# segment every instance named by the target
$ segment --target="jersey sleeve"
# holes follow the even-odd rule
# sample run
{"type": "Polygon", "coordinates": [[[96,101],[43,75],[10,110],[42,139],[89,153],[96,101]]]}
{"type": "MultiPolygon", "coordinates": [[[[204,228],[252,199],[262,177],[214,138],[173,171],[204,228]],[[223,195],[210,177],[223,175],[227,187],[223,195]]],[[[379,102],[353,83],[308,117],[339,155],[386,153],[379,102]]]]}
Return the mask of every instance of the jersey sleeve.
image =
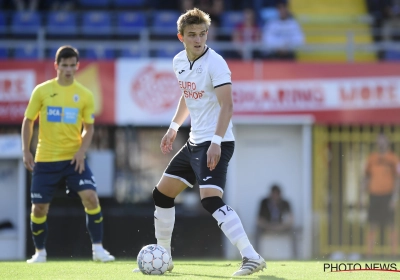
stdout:
{"type": "Polygon", "coordinates": [[[39,87],[35,87],[30,98],[30,100],[26,109],[25,113],[25,117],[31,120],[36,120],[37,116],[38,117],[42,104],[41,96],[39,87]]]}
{"type": "Polygon", "coordinates": [[[94,97],[92,93],[89,93],[88,95],[87,102],[84,108],[83,109],[83,115],[82,113],[83,118],[83,122],[89,124],[93,124],[94,122],[94,97]]]}
{"type": "Polygon", "coordinates": [[[231,72],[226,62],[220,55],[216,55],[212,65],[210,65],[210,67],[209,72],[211,77],[212,83],[214,88],[227,84],[231,84],[231,72]]]}

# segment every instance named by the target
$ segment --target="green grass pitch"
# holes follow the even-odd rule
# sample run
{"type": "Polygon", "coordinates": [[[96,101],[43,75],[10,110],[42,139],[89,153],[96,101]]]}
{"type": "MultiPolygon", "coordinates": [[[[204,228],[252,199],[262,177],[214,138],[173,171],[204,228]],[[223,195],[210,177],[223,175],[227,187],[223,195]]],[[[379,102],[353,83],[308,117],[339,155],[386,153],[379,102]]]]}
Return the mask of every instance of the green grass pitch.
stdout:
{"type": "MultiPolygon", "coordinates": [[[[111,263],[96,263],[89,260],[60,260],[54,261],[50,260],[46,263],[40,264],[27,264],[24,262],[0,262],[0,279],[5,280],[12,279],[25,280],[51,280],[65,279],[72,280],[92,280],[151,279],[159,278],[184,280],[189,279],[254,279],[282,280],[291,279],[295,280],[302,279],[312,280],[317,279],[360,279],[364,280],[371,279],[377,280],[382,279],[400,279],[400,272],[365,271],[349,272],[324,272],[324,261],[267,261],[267,269],[249,276],[243,277],[230,277],[238,269],[240,261],[220,260],[174,260],[175,267],[173,272],[158,276],[149,276],[138,273],[131,273],[136,266],[135,260],[121,260],[111,263]]],[[[391,261],[374,261],[374,263],[394,263],[391,261]]],[[[400,263],[396,262],[398,270],[400,267],[400,263]]]]}

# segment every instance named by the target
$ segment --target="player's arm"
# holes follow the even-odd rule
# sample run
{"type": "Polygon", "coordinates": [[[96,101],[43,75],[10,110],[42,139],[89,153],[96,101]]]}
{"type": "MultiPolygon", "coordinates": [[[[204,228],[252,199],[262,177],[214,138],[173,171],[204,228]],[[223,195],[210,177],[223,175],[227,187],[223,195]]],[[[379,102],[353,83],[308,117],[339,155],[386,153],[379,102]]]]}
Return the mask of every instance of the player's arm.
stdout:
{"type": "Polygon", "coordinates": [[[367,165],[361,180],[360,194],[359,199],[359,203],[361,207],[365,207],[366,202],[366,198],[365,197],[368,191],[368,188],[370,180],[370,169],[371,161],[370,156],[367,161],[367,165]]]}
{"type": "Polygon", "coordinates": [[[23,162],[25,166],[29,171],[33,171],[34,163],[33,155],[32,154],[30,150],[30,146],[33,132],[34,121],[29,119],[26,117],[24,117],[22,125],[21,135],[22,141],[23,162]]]}
{"type": "Polygon", "coordinates": [[[32,140],[34,122],[38,116],[42,105],[40,90],[40,88],[38,85],[33,91],[29,102],[25,112],[25,116],[23,120],[21,132],[22,143],[23,161],[25,166],[29,171],[33,171],[34,165],[35,165],[33,156],[30,150],[31,138],[32,140]]]}
{"type": "Polygon", "coordinates": [[[233,107],[232,88],[231,84],[226,84],[219,87],[215,88],[215,92],[221,109],[219,115],[214,138],[218,138],[219,138],[219,144],[214,142],[214,139],[213,140],[207,152],[207,166],[211,171],[215,168],[218,163],[220,159],[221,152],[220,141],[224,136],[231,120],[233,112],[233,107]]]}
{"type": "Polygon", "coordinates": [[[189,114],[189,110],[188,109],[183,94],[180,99],[178,104],[177,109],[173,118],[171,124],[169,128],[164,136],[161,141],[160,147],[163,154],[169,153],[172,149],[172,144],[174,141],[176,137],[178,129],[183,123],[185,121],[189,114]]]}
{"type": "Polygon", "coordinates": [[[84,121],[83,125],[84,127],[82,133],[82,143],[80,148],[76,154],[75,154],[73,160],[72,158],[71,164],[76,164],[75,167],[75,171],[77,171],[81,174],[85,169],[85,164],[84,162],[86,153],[91,144],[94,133],[94,124],[92,123],[85,123],[84,121]]]}
{"type": "Polygon", "coordinates": [[[74,156],[70,164],[75,164],[75,171],[78,171],[80,175],[85,169],[85,155],[87,151],[91,144],[94,133],[94,98],[91,92],[88,96],[86,105],[83,110],[82,114],[83,118],[82,122],[83,124],[83,130],[81,135],[82,139],[81,146],[77,153],[74,156]]]}

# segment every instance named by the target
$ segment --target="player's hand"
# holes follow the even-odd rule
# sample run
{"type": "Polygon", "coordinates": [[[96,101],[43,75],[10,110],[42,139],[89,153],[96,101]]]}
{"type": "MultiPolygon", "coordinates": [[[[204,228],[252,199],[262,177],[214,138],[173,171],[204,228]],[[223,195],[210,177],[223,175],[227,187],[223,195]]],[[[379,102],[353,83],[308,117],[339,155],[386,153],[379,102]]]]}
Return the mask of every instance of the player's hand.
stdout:
{"type": "Polygon", "coordinates": [[[32,172],[35,165],[33,157],[34,156],[30,153],[32,152],[24,152],[23,157],[23,162],[26,168],[27,169],[31,172],[32,172]]]}
{"type": "Polygon", "coordinates": [[[160,147],[163,154],[166,154],[173,150],[172,147],[172,145],[176,137],[177,133],[178,132],[172,129],[170,127],[167,132],[163,137],[161,141],[160,147]]]}
{"type": "Polygon", "coordinates": [[[76,164],[74,170],[79,172],[80,175],[85,169],[85,161],[84,163],[85,157],[85,153],[78,151],[74,156],[70,164],[73,165],[74,163],[76,164]]]}
{"type": "Polygon", "coordinates": [[[210,171],[214,170],[218,163],[220,159],[221,153],[221,146],[215,143],[211,143],[211,144],[207,152],[207,166],[210,170],[210,171]]]}

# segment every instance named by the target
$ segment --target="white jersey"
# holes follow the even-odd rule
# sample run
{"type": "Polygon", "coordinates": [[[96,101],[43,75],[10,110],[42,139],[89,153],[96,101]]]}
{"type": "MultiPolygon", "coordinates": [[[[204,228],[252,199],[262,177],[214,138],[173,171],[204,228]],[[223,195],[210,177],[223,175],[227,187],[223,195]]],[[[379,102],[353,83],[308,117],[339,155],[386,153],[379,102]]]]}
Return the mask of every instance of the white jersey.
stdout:
{"type": "MultiPolygon", "coordinates": [[[[207,141],[211,141],[216,129],[219,115],[221,109],[214,89],[225,84],[231,84],[231,72],[225,60],[213,50],[206,46],[206,51],[198,58],[192,62],[189,61],[185,50],[177,54],[173,60],[173,68],[178,80],[180,88],[185,99],[187,107],[190,113],[191,121],[190,141],[197,144],[207,141]]],[[[231,120],[222,141],[235,141],[232,129],[232,122],[231,120]]]]}

